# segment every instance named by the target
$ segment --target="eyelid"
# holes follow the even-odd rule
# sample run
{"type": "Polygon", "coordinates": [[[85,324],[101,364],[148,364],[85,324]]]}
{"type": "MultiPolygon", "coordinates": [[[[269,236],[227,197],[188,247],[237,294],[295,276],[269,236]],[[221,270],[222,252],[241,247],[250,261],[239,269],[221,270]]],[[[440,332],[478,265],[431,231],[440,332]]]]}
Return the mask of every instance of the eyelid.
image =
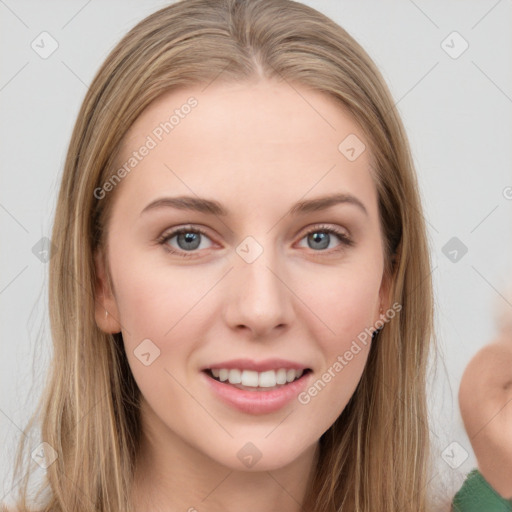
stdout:
{"type": "Polygon", "coordinates": [[[302,237],[301,235],[300,240],[312,233],[319,232],[325,232],[336,235],[340,240],[340,246],[334,249],[323,251],[312,251],[314,254],[319,255],[326,254],[324,255],[332,254],[351,246],[355,245],[355,243],[348,231],[348,230],[341,228],[337,226],[322,224],[314,224],[309,227],[305,228],[306,231],[302,232],[302,237]]]}
{"type": "Polygon", "coordinates": [[[331,232],[344,237],[347,239],[351,239],[349,231],[345,228],[338,226],[329,224],[325,224],[319,223],[321,224],[312,224],[303,228],[302,233],[302,237],[314,232],[320,231],[327,232],[331,232]]]}
{"type": "MultiPolygon", "coordinates": [[[[334,249],[317,251],[311,250],[315,255],[330,255],[338,252],[346,248],[354,245],[354,242],[348,231],[342,228],[324,224],[312,224],[301,231],[299,242],[311,233],[320,232],[325,232],[336,235],[340,240],[340,246],[334,249]]],[[[197,232],[213,241],[212,238],[204,228],[196,225],[189,224],[180,226],[166,230],[157,238],[156,243],[163,245],[166,251],[186,258],[195,257],[201,252],[197,250],[191,251],[178,250],[170,247],[166,242],[178,235],[185,232],[197,232]]]]}
{"type": "Polygon", "coordinates": [[[187,258],[194,257],[200,252],[196,250],[190,251],[179,250],[169,246],[167,243],[169,240],[180,234],[184,232],[195,232],[199,233],[204,236],[213,241],[212,238],[204,228],[194,225],[189,224],[180,226],[166,230],[157,238],[155,242],[160,245],[164,246],[164,249],[170,253],[187,258]]]}

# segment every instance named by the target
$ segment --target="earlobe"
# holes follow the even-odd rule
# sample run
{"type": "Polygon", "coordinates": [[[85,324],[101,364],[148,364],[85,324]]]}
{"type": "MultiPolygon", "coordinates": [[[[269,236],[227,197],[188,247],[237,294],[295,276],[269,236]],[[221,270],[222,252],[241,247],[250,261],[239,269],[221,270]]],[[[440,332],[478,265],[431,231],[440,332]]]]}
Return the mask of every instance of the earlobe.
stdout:
{"type": "Polygon", "coordinates": [[[112,291],[108,274],[106,268],[104,255],[102,251],[98,250],[94,256],[96,278],[95,287],[95,319],[98,326],[104,333],[117,333],[121,331],[121,326],[119,320],[119,314],[116,301],[112,291]]]}

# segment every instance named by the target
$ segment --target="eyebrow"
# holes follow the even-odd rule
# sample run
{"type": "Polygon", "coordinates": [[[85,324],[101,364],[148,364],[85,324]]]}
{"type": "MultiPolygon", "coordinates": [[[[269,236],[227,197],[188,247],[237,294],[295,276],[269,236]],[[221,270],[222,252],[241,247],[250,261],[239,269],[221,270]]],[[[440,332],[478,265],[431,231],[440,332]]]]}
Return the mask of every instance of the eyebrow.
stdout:
{"type": "MultiPolygon", "coordinates": [[[[171,207],[176,209],[196,211],[202,213],[225,217],[230,215],[229,211],[217,201],[204,198],[189,196],[178,196],[176,197],[166,197],[155,200],[149,204],[142,210],[141,215],[152,210],[171,207]]],[[[327,209],[338,204],[350,204],[356,206],[366,215],[368,215],[367,210],[362,202],[357,198],[350,194],[339,193],[308,200],[299,201],[290,208],[286,215],[299,215],[327,209]]]]}

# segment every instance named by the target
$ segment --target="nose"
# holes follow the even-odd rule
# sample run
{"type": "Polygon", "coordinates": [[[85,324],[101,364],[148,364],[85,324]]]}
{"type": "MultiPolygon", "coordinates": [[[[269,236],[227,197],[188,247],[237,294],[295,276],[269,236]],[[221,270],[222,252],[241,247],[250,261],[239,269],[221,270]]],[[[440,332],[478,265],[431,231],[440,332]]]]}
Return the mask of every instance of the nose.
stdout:
{"type": "Polygon", "coordinates": [[[247,335],[254,339],[269,339],[278,335],[291,326],[293,315],[292,293],[289,289],[285,273],[270,250],[265,250],[254,262],[248,263],[241,258],[237,261],[229,276],[229,284],[228,303],[225,310],[225,319],[230,328],[240,331],[247,331],[247,335]]]}

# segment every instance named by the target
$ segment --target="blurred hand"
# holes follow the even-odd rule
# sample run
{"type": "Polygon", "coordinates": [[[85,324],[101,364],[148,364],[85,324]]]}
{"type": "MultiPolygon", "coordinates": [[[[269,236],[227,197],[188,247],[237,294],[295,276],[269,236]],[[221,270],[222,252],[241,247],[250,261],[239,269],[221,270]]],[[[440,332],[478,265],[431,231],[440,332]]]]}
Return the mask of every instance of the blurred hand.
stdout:
{"type": "Polygon", "coordinates": [[[504,336],[480,350],[471,360],[465,370],[461,381],[458,398],[464,425],[478,462],[479,470],[490,485],[505,499],[512,499],[512,339],[504,336]]]}

